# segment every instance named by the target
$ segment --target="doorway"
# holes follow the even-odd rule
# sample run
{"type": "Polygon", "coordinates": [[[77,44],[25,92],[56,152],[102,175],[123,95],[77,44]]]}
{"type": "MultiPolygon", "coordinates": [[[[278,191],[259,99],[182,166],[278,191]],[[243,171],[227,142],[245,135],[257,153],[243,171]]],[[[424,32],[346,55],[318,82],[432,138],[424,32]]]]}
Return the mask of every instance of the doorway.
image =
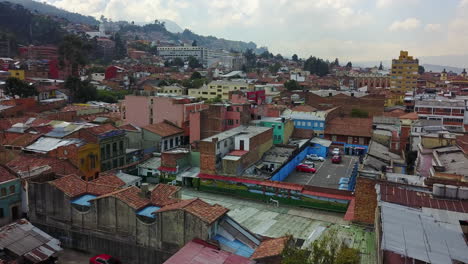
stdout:
{"type": "Polygon", "coordinates": [[[11,209],[12,220],[14,221],[18,219],[19,219],[19,211],[18,206],[13,206],[11,209]]]}

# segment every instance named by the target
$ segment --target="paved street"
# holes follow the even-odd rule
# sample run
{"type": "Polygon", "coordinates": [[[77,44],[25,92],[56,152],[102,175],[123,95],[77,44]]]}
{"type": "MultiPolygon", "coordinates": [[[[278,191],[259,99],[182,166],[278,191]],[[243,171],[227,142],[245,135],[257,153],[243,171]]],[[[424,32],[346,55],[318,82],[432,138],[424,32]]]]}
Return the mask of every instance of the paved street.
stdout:
{"type": "Polygon", "coordinates": [[[317,172],[313,174],[314,173],[308,173],[293,171],[285,180],[285,182],[289,182],[307,185],[338,189],[339,185],[339,181],[341,177],[348,177],[352,169],[353,164],[358,160],[358,156],[342,156],[342,162],[339,164],[334,164],[331,162],[331,158],[328,158],[323,162],[316,161],[315,164],[316,164],[317,172]]]}
{"type": "Polygon", "coordinates": [[[89,259],[94,256],[91,256],[90,254],[70,249],[64,249],[63,251],[59,253],[58,264],[84,264],[89,263],[89,259]]]}

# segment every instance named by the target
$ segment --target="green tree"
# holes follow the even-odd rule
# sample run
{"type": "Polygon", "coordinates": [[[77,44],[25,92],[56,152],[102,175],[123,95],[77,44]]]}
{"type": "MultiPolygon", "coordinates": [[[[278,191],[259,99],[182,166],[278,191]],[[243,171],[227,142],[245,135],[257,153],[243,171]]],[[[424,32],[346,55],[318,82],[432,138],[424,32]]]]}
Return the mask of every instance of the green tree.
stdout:
{"type": "Polygon", "coordinates": [[[5,82],[5,87],[4,91],[6,95],[13,97],[17,96],[21,98],[25,98],[37,95],[38,94],[34,86],[27,83],[17,78],[13,77],[9,77],[5,82]]]}
{"type": "Polygon", "coordinates": [[[380,70],[383,70],[383,66],[381,61],[378,69],[380,70]]]}
{"type": "Polygon", "coordinates": [[[281,64],[277,62],[274,64],[269,66],[269,71],[274,74],[278,72],[281,67],[281,64]]]}
{"type": "Polygon", "coordinates": [[[338,58],[335,58],[334,62],[331,64],[334,66],[338,66],[339,67],[340,66],[338,58]]]}
{"type": "Polygon", "coordinates": [[[180,67],[184,66],[184,61],[180,58],[176,58],[171,61],[171,66],[176,66],[180,67]]]}
{"type": "Polygon", "coordinates": [[[346,65],[347,68],[352,68],[352,63],[350,62],[349,61],[346,65]]]}
{"type": "Polygon", "coordinates": [[[194,72],[193,72],[190,79],[192,80],[196,79],[200,79],[202,78],[202,74],[201,76],[200,72],[196,71],[194,72]]]}
{"type": "Polygon", "coordinates": [[[304,70],[308,71],[312,74],[316,74],[320,76],[324,76],[328,74],[329,72],[329,67],[328,63],[323,60],[322,59],[311,56],[304,63],[304,70]]]}
{"type": "Polygon", "coordinates": [[[202,65],[195,57],[191,56],[188,59],[188,66],[193,69],[202,67],[202,65]]]}
{"type": "Polygon", "coordinates": [[[294,80],[289,80],[284,83],[284,87],[288,90],[300,90],[301,88],[298,82],[294,80]]]}
{"type": "Polygon", "coordinates": [[[195,40],[193,40],[192,45],[194,47],[198,46],[197,41],[195,40]]]}
{"type": "Polygon", "coordinates": [[[65,89],[69,89],[71,97],[71,101],[77,103],[83,103],[89,101],[96,100],[97,98],[97,91],[95,86],[93,85],[88,81],[81,81],[78,77],[74,76],[69,76],[65,82],[64,85],[65,89]]]}
{"type": "Polygon", "coordinates": [[[246,65],[245,65],[247,70],[248,70],[255,67],[257,58],[256,57],[256,56],[252,49],[247,49],[243,54],[246,60],[246,65]]]}
{"type": "Polygon", "coordinates": [[[115,47],[115,59],[117,59],[117,60],[125,58],[127,54],[127,50],[124,42],[121,37],[119,33],[116,33],[114,37],[115,47]]]}
{"type": "Polygon", "coordinates": [[[423,66],[419,65],[418,68],[418,73],[420,74],[424,74],[425,72],[425,68],[423,66]]]}
{"type": "Polygon", "coordinates": [[[294,61],[298,61],[298,55],[296,54],[295,53],[292,57],[293,62],[294,61]]]}
{"type": "Polygon", "coordinates": [[[87,64],[88,58],[89,53],[91,49],[91,45],[83,41],[79,36],[75,35],[66,35],[63,40],[59,47],[58,54],[59,52],[59,60],[60,66],[64,67],[66,63],[70,64],[71,68],[72,75],[77,76],[79,67],[87,64]]]}

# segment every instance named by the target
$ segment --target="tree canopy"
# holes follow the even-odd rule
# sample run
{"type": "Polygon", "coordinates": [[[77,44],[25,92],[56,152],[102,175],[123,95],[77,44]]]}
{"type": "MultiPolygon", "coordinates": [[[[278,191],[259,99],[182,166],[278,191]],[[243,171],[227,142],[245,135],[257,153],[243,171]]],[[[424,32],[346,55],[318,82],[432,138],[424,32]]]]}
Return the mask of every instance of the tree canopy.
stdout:
{"type": "Polygon", "coordinates": [[[349,61],[346,65],[347,68],[352,68],[352,63],[350,62],[349,61]]]}
{"type": "Polygon", "coordinates": [[[97,91],[95,86],[93,85],[88,81],[81,81],[79,77],[73,76],[69,76],[65,82],[64,87],[70,91],[71,98],[73,102],[78,103],[84,103],[88,101],[96,100],[98,96],[97,91]]]}
{"type": "Polygon", "coordinates": [[[62,67],[66,65],[66,63],[70,64],[72,72],[72,75],[78,75],[78,70],[80,66],[85,66],[88,61],[88,56],[91,49],[91,45],[76,35],[66,35],[63,40],[59,47],[58,54],[59,52],[59,62],[62,67]]]}
{"type": "Polygon", "coordinates": [[[195,57],[191,56],[188,59],[188,66],[193,69],[197,68],[201,68],[203,66],[195,57]]]}
{"type": "Polygon", "coordinates": [[[304,70],[308,71],[312,74],[315,74],[319,76],[324,76],[328,74],[329,72],[329,67],[328,63],[323,60],[322,59],[311,56],[304,63],[304,70]]]}
{"type": "Polygon", "coordinates": [[[4,90],[5,94],[13,97],[17,96],[21,98],[25,98],[37,95],[38,94],[34,86],[27,83],[17,78],[13,77],[9,77],[5,82],[5,88],[4,90]]]}
{"type": "Polygon", "coordinates": [[[419,65],[418,68],[418,73],[420,74],[424,74],[425,72],[425,68],[423,66],[419,65]]]}
{"type": "Polygon", "coordinates": [[[295,53],[292,57],[293,62],[294,61],[298,61],[298,55],[296,54],[295,53]]]}
{"type": "Polygon", "coordinates": [[[284,83],[284,87],[288,90],[298,90],[302,89],[298,82],[295,80],[289,80],[284,83]]]}

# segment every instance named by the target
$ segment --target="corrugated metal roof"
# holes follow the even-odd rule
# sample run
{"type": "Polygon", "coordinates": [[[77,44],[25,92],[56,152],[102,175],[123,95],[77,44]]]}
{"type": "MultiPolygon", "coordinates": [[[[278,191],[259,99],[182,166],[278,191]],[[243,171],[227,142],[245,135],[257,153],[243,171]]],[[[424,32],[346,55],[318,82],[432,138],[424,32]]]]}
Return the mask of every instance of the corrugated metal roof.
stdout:
{"type": "MultiPolygon", "coordinates": [[[[441,221],[436,214],[429,214],[422,210],[384,202],[381,202],[382,240],[382,249],[415,259],[430,263],[452,263],[452,260],[468,263],[468,247],[465,241],[461,227],[459,223],[449,223],[441,221]]],[[[451,214],[453,212],[443,211],[447,214],[451,214]]],[[[465,218],[468,217],[468,214],[463,214],[465,218]]]]}
{"type": "Polygon", "coordinates": [[[79,139],[65,139],[46,137],[41,137],[34,143],[25,148],[25,150],[35,152],[42,153],[46,153],[60,147],[74,144],[78,146],[84,145],[84,141],[79,139]]]}

